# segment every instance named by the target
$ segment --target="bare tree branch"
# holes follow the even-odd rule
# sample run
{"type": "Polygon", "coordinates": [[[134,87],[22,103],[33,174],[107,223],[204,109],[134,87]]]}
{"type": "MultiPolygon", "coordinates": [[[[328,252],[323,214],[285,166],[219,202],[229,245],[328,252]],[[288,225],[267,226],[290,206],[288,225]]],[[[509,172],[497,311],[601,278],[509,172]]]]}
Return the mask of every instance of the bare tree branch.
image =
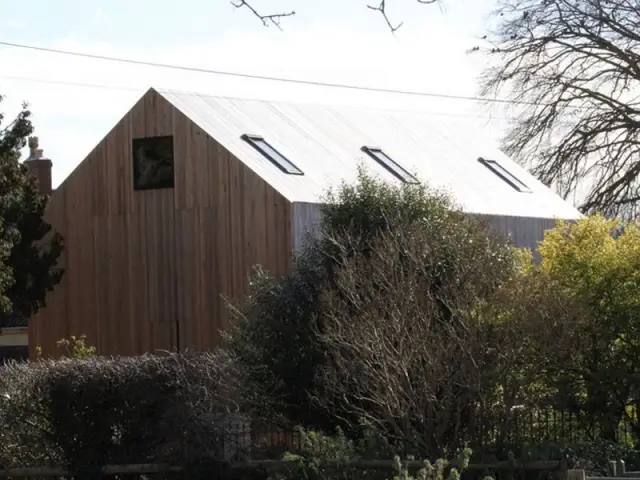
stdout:
{"type": "Polygon", "coordinates": [[[386,10],[386,0],[381,0],[379,5],[375,6],[367,5],[368,8],[376,11],[380,12],[384,19],[387,25],[393,34],[404,24],[401,22],[395,26],[393,26],[390,20],[387,15],[386,10]]]}
{"type": "MultiPolygon", "coordinates": [[[[295,15],[295,11],[286,12],[264,15],[257,11],[250,3],[245,0],[231,0],[231,3],[234,7],[239,8],[245,7],[251,11],[256,17],[260,19],[265,26],[268,26],[270,22],[282,30],[280,23],[282,18],[295,15]]],[[[394,26],[391,22],[387,14],[386,5],[386,0],[380,0],[380,2],[377,6],[371,5],[367,5],[367,8],[379,12],[383,17],[388,27],[393,34],[402,26],[404,22],[401,22],[394,26]]],[[[439,3],[440,0],[415,0],[421,4],[434,4],[439,3]]]]}
{"type": "MultiPolygon", "coordinates": [[[[366,5],[369,9],[380,12],[392,34],[395,33],[405,22],[401,22],[394,27],[387,14],[386,5],[386,0],[380,0],[379,6],[366,5]]],[[[434,4],[439,2],[439,0],[415,0],[421,4],[434,4]]]]}
{"type": "Polygon", "coordinates": [[[486,71],[483,80],[483,95],[505,91],[515,100],[529,102],[529,106],[519,111],[517,122],[504,140],[505,150],[526,165],[546,184],[554,184],[564,198],[586,186],[587,193],[580,207],[585,213],[600,211],[608,215],[620,215],[635,219],[640,213],[640,99],[640,10],[635,0],[502,0],[495,15],[499,20],[499,27],[487,37],[491,46],[486,50],[498,63],[486,71]]]}
{"type": "Polygon", "coordinates": [[[287,12],[272,14],[265,15],[261,14],[250,4],[245,0],[240,0],[234,1],[232,0],[231,3],[234,7],[239,8],[245,7],[251,11],[254,15],[260,19],[265,26],[269,26],[269,23],[275,25],[278,29],[283,30],[280,24],[282,19],[283,18],[295,15],[296,13],[294,10],[287,12]]]}
{"type": "MultiPolygon", "coordinates": [[[[481,432],[483,426],[475,423],[479,405],[487,416],[490,411],[495,412],[493,426],[506,418],[497,383],[510,393],[509,412],[518,391],[506,379],[516,365],[521,336],[482,316],[484,303],[507,277],[503,262],[490,252],[496,251],[482,229],[457,225],[438,237],[417,225],[382,234],[368,257],[356,256],[342,262],[334,287],[324,292],[318,334],[326,354],[326,363],[316,384],[324,386],[316,401],[331,411],[349,412],[354,419],[362,419],[389,438],[411,443],[413,451],[440,455],[481,432]]],[[[349,246],[349,239],[341,238],[334,245],[349,246]]]]}

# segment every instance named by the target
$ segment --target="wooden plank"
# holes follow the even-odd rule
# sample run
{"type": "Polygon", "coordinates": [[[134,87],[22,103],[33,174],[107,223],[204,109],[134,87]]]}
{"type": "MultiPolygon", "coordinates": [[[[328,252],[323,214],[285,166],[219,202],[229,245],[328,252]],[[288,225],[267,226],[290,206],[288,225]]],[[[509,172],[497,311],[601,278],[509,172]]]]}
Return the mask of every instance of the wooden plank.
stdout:
{"type": "Polygon", "coordinates": [[[569,469],[567,472],[567,480],[586,480],[586,474],[584,470],[569,469]]]}
{"type": "MultiPolygon", "coordinates": [[[[140,192],[148,203],[145,224],[147,229],[146,244],[146,259],[147,275],[146,280],[149,284],[147,310],[147,320],[150,324],[151,341],[149,345],[149,351],[162,350],[172,350],[176,348],[175,339],[175,295],[174,270],[172,266],[175,256],[174,189],[160,189],[140,192]]],[[[173,108],[155,92],[145,95],[145,136],[155,136],[174,135],[173,108]]]]}
{"type": "Polygon", "coordinates": [[[604,480],[629,480],[630,477],[626,476],[606,476],[588,477],[584,477],[584,479],[582,477],[579,479],[576,476],[576,480],[604,480]]]}

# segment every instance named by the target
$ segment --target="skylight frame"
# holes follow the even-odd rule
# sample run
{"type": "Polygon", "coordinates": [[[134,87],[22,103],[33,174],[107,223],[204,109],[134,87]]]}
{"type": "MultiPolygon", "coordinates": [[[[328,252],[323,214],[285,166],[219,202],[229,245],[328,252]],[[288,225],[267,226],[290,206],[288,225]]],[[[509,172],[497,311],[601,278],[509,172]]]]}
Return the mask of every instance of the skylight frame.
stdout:
{"type": "Polygon", "coordinates": [[[478,161],[488,168],[495,174],[517,191],[523,193],[533,193],[530,187],[508,170],[496,160],[492,160],[479,157],[478,161]]]}
{"type": "Polygon", "coordinates": [[[376,147],[365,146],[361,146],[361,151],[363,151],[384,168],[401,181],[408,184],[420,184],[420,181],[406,169],[388,155],[382,148],[376,147]]]}
{"type": "Polygon", "coordinates": [[[240,137],[277,167],[285,174],[292,175],[303,176],[304,172],[284,155],[274,147],[263,137],[259,135],[244,134],[240,137]]]}

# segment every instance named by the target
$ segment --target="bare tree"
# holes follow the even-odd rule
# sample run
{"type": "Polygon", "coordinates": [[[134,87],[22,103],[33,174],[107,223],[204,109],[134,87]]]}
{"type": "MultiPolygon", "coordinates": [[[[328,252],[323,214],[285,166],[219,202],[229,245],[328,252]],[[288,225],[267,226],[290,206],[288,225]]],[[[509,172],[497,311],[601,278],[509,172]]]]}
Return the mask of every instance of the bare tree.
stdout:
{"type": "Polygon", "coordinates": [[[506,91],[520,107],[515,125],[504,139],[505,150],[527,166],[546,184],[553,184],[565,198],[584,186],[587,192],[579,207],[585,212],[601,211],[607,214],[637,217],[640,197],[640,158],[639,154],[640,110],[638,91],[640,84],[640,6],[636,0],[501,0],[496,12],[497,26],[487,37],[491,45],[487,51],[498,63],[486,71],[483,80],[483,91],[485,95],[506,91]]]}
{"type": "MultiPolygon", "coordinates": [[[[501,403],[497,386],[517,364],[513,359],[518,351],[513,340],[521,337],[510,332],[511,323],[501,325],[482,316],[485,303],[508,276],[506,264],[482,229],[462,223],[445,232],[432,232],[417,224],[382,234],[374,245],[370,257],[352,256],[342,264],[334,286],[324,292],[318,334],[326,352],[327,362],[317,380],[317,385],[322,386],[317,400],[332,411],[346,412],[352,419],[363,420],[388,438],[407,443],[415,454],[445,455],[480,431],[476,418],[479,407],[487,410],[501,403]]],[[[350,245],[349,239],[339,239],[335,244],[350,245]]]]}
{"type": "MultiPolygon", "coordinates": [[[[252,4],[252,3],[245,0],[231,0],[232,5],[237,8],[245,8],[252,12],[265,26],[274,25],[281,30],[281,19],[296,15],[295,10],[290,10],[279,12],[264,14],[257,10],[252,4]]],[[[396,24],[392,23],[387,13],[387,0],[381,0],[376,5],[367,5],[367,8],[380,13],[391,32],[393,33],[399,29],[403,24],[403,22],[397,23],[396,24]]],[[[414,0],[421,4],[434,4],[439,2],[439,0],[414,0]]]]}

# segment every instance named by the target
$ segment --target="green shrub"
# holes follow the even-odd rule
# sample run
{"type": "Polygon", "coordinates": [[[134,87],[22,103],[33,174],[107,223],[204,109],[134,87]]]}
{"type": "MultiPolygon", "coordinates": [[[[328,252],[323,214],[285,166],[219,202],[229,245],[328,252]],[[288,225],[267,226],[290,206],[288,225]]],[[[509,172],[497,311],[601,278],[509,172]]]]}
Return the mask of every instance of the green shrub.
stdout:
{"type": "Polygon", "coordinates": [[[0,370],[0,466],[64,465],[76,468],[85,468],[108,464],[155,462],[183,462],[205,454],[220,458],[224,431],[223,421],[229,412],[236,412],[239,407],[237,383],[241,381],[241,376],[232,357],[224,352],[215,352],[114,358],[94,357],[83,359],[40,360],[32,363],[11,363],[0,370]]]}
{"type": "Polygon", "coordinates": [[[536,444],[506,444],[499,451],[493,450],[487,450],[483,452],[477,452],[473,459],[474,462],[490,463],[507,460],[510,452],[522,462],[566,460],[568,468],[582,469],[587,471],[589,475],[594,476],[608,475],[608,467],[609,461],[625,460],[627,470],[632,471],[640,470],[640,452],[632,447],[627,445],[605,440],[594,440],[596,441],[570,444],[557,444],[552,442],[536,444]]]}
{"type": "MultiPolygon", "coordinates": [[[[85,359],[97,355],[97,348],[87,343],[85,333],[77,337],[72,335],[68,338],[64,338],[56,342],[56,346],[64,352],[61,356],[74,359],[85,359]]],[[[40,346],[36,346],[35,350],[36,358],[38,359],[42,359],[42,349],[40,346]]]]}
{"type": "Polygon", "coordinates": [[[298,452],[285,454],[284,460],[290,463],[289,468],[274,472],[270,478],[274,480],[296,480],[300,479],[317,480],[356,480],[360,479],[401,480],[459,480],[461,474],[468,465],[471,451],[467,449],[460,452],[454,465],[443,459],[436,460],[433,464],[429,460],[422,461],[419,467],[409,468],[407,462],[402,461],[399,456],[378,457],[381,451],[388,449],[382,439],[374,438],[376,434],[370,431],[358,442],[348,439],[338,428],[337,435],[328,436],[312,431],[301,430],[301,444],[298,452]],[[388,464],[372,466],[373,460],[378,460],[382,458],[394,458],[388,464]]]}
{"type": "Polygon", "coordinates": [[[415,452],[446,456],[471,427],[476,406],[485,400],[488,406],[497,403],[483,398],[489,377],[493,396],[498,378],[516,362],[503,361],[512,352],[500,350],[517,336],[501,334],[494,321],[485,322],[480,313],[493,293],[516,273],[519,258],[511,248],[492,235],[486,226],[464,214],[446,195],[421,185],[389,185],[361,173],[357,182],[330,193],[322,210],[323,222],[318,236],[309,238],[290,275],[274,279],[260,269],[252,280],[247,300],[234,308],[234,322],[226,337],[250,378],[246,395],[257,394],[262,412],[282,415],[293,423],[330,432],[339,423],[350,437],[352,429],[363,419],[400,441],[407,439],[416,446],[415,452]],[[364,355],[361,348],[372,346],[364,355]],[[379,334],[383,342],[372,337],[379,334]]]}
{"type": "MultiPolygon", "coordinates": [[[[553,401],[558,407],[581,413],[579,418],[585,420],[583,427],[596,431],[600,438],[616,440],[620,422],[630,407],[640,404],[638,373],[640,366],[640,344],[636,340],[640,331],[640,225],[633,223],[623,227],[619,221],[606,219],[599,214],[572,223],[560,223],[557,228],[548,231],[540,245],[540,281],[550,285],[559,293],[559,301],[566,311],[573,310],[577,314],[564,316],[560,320],[555,314],[545,325],[535,317],[531,319],[556,337],[556,343],[546,342],[547,349],[539,349],[539,359],[534,360],[556,391],[553,401]]],[[[636,437],[640,436],[640,425],[631,418],[630,424],[636,437]]],[[[545,304],[536,314],[550,316],[545,304]]]]}

